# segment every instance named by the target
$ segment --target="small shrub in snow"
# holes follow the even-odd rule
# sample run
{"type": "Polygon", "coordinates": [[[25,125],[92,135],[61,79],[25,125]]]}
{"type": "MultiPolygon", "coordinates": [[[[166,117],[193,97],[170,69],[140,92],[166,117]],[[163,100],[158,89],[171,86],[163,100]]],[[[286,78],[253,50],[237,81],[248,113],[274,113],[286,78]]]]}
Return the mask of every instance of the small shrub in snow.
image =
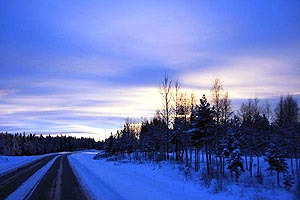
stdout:
{"type": "Polygon", "coordinates": [[[137,164],[142,165],[140,164],[145,164],[145,161],[141,160],[138,160],[137,164]]]}
{"type": "Polygon", "coordinates": [[[209,188],[211,185],[211,179],[209,175],[207,174],[207,170],[205,169],[204,168],[201,172],[201,176],[200,178],[201,182],[204,187],[209,188]]]}
{"type": "Polygon", "coordinates": [[[152,166],[152,170],[161,169],[162,166],[161,162],[154,162],[152,166]]]}
{"type": "Polygon", "coordinates": [[[265,196],[261,194],[255,193],[254,195],[253,193],[252,199],[255,200],[268,200],[270,199],[265,196]]]}
{"type": "Polygon", "coordinates": [[[121,160],[121,157],[119,156],[113,156],[109,157],[105,160],[110,161],[117,161],[121,160]]]}
{"type": "Polygon", "coordinates": [[[300,200],[300,183],[298,183],[294,192],[294,195],[297,199],[297,196],[300,200]]]}
{"type": "Polygon", "coordinates": [[[213,179],[212,182],[212,192],[214,193],[218,193],[224,191],[226,191],[226,184],[224,179],[222,178],[218,178],[220,179],[213,179]]]}
{"type": "Polygon", "coordinates": [[[256,177],[257,183],[262,184],[263,184],[264,180],[264,177],[261,171],[261,169],[256,177]]]}
{"type": "Polygon", "coordinates": [[[119,162],[114,162],[113,165],[115,166],[119,166],[123,163],[119,162]]]}
{"type": "Polygon", "coordinates": [[[237,183],[238,181],[238,179],[241,173],[245,171],[244,170],[242,159],[240,154],[240,150],[238,148],[234,150],[233,150],[230,155],[228,160],[229,164],[228,165],[228,169],[232,172],[234,172],[236,176],[235,180],[236,180],[237,183]]]}
{"type": "Polygon", "coordinates": [[[264,180],[263,187],[267,189],[274,189],[276,186],[276,181],[274,177],[274,176],[269,174],[269,175],[264,177],[264,180]]]}
{"type": "Polygon", "coordinates": [[[112,155],[110,155],[106,153],[100,152],[101,153],[97,153],[93,158],[94,160],[98,160],[104,158],[108,158],[112,155]]]}
{"type": "Polygon", "coordinates": [[[293,177],[290,173],[285,173],[284,175],[284,179],[283,183],[285,188],[289,190],[289,189],[293,187],[294,182],[293,177]]]}
{"type": "Polygon", "coordinates": [[[191,178],[192,178],[192,176],[191,172],[190,167],[186,166],[179,166],[179,170],[183,172],[184,174],[185,179],[186,181],[191,178]]]}

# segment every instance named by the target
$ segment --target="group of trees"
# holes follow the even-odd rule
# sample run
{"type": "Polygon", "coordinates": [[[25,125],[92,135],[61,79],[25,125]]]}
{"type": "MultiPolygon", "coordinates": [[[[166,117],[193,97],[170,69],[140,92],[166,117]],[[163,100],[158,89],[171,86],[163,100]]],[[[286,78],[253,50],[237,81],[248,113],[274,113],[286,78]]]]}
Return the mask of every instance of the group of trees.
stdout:
{"type": "Polygon", "coordinates": [[[174,86],[166,75],[158,90],[162,97],[163,106],[150,121],[144,120],[140,123],[134,123],[126,122],[123,129],[115,135],[111,135],[104,143],[105,150],[112,155],[130,153],[147,160],[163,160],[174,159],[198,170],[201,162],[205,162],[205,171],[209,177],[225,177],[227,170],[237,180],[242,172],[248,173],[250,177],[261,177],[261,156],[269,163],[269,170],[277,173],[278,186],[280,183],[280,172],[287,177],[293,176],[299,181],[300,130],[299,115],[299,108],[295,99],[290,94],[282,98],[273,113],[269,104],[261,105],[259,99],[250,99],[241,105],[240,109],[234,113],[228,96],[228,92],[223,89],[223,84],[219,79],[215,79],[211,91],[210,102],[204,94],[198,103],[194,94],[189,95],[185,92],[181,92],[179,81],[175,82],[174,86]],[[288,169],[288,160],[291,164],[288,169]],[[254,166],[254,159],[257,160],[254,166]]]}
{"type": "Polygon", "coordinates": [[[45,137],[43,135],[37,136],[33,134],[26,135],[25,133],[21,134],[21,133],[12,134],[6,133],[0,133],[0,155],[13,155],[11,156],[20,155],[33,155],[44,154],[53,152],[72,151],[83,149],[102,149],[104,145],[100,142],[95,142],[94,138],[77,138],[69,136],[59,136],[53,137],[49,135],[45,137]]]}

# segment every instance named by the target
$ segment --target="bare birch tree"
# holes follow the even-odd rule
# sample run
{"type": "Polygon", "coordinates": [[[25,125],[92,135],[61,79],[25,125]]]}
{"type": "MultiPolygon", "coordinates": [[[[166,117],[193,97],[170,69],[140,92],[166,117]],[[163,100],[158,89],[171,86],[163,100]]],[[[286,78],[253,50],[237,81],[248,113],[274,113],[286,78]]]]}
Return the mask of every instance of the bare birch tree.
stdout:
{"type": "Polygon", "coordinates": [[[160,85],[159,86],[159,91],[163,100],[163,107],[160,111],[160,113],[162,117],[166,124],[167,131],[166,132],[165,151],[166,155],[166,159],[169,159],[169,129],[171,125],[171,121],[172,105],[172,81],[170,80],[169,79],[167,74],[165,74],[164,78],[160,85]]]}

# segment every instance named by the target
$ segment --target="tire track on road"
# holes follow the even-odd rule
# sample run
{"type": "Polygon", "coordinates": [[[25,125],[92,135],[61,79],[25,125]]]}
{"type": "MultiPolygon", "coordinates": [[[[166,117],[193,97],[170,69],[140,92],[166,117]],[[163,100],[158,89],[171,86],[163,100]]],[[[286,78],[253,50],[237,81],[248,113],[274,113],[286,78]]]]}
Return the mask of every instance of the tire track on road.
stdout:
{"type": "Polygon", "coordinates": [[[73,171],[70,166],[67,157],[67,153],[58,158],[51,167],[32,193],[32,195],[27,199],[33,199],[33,200],[37,199],[50,200],[66,199],[79,200],[84,200],[88,199],[80,187],[80,186],[73,171]]]}

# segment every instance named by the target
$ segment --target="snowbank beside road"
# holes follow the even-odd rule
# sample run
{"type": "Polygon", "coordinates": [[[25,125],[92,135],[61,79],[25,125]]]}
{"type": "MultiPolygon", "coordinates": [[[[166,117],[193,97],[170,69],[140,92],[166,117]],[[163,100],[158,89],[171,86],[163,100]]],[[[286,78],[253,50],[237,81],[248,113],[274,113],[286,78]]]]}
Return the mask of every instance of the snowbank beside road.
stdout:
{"type": "Polygon", "coordinates": [[[59,152],[57,153],[50,153],[41,155],[29,156],[0,156],[0,175],[8,172],[23,166],[29,163],[49,155],[62,154],[69,153],[71,152],[59,152]]]}
{"type": "Polygon", "coordinates": [[[106,159],[94,160],[93,159],[97,152],[91,152],[85,151],[70,155],[69,158],[70,164],[81,184],[91,197],[91,199],[118,199],[133,200],[146,199],[165,200],[172,199],[181,200],[185,199],[188,200],[201,199],[220,200],[228,199],[232,200],[237,199],[242,199],[246,200],[255,199],[278,200],[286,200],[295,199],[292,194],[282,188],[278,189],[266,189],[255,186],[252,187],[234,183],[227,185],[227,189],[218,193],[213,193],[211,188],[207,189],[200,184],[199,173],[192,173],[188,181],[184,177],[183,172],[179,170],[178,165],[172,164],[165,162],[154,164],[148,163],[142,164],[117,161],[118,162],[104,160],[106,159]]]}
{"type": "Polygon", "coordinates": [[[75,173],[79,179],[82,185],[90,194],[92,199],[119,199],[138,200],[143,199],[148,200],[171,199],[182,200],[187,199],[191,200],[196,199],[224,199],[224,196],[214,196],[207,191],[207,190],[192,182],[185,182],[183,176],[178,174],[178,169],[172,165],[158,165],[129,163],[123,164],[119,162],[110,162],[103,160],[93,160],[93,157],[97,152],[80,152],[82,153],[73,154],[68,157],[71,165],[75,173]]]}
{"type": "Polygon", "coordinates": [[[31,162],[41,158],[45,156],[46,155],[40,155],[36,156],[0,156],[0,174],[2,174],[17,168],[25,165],[31,162]]]}

